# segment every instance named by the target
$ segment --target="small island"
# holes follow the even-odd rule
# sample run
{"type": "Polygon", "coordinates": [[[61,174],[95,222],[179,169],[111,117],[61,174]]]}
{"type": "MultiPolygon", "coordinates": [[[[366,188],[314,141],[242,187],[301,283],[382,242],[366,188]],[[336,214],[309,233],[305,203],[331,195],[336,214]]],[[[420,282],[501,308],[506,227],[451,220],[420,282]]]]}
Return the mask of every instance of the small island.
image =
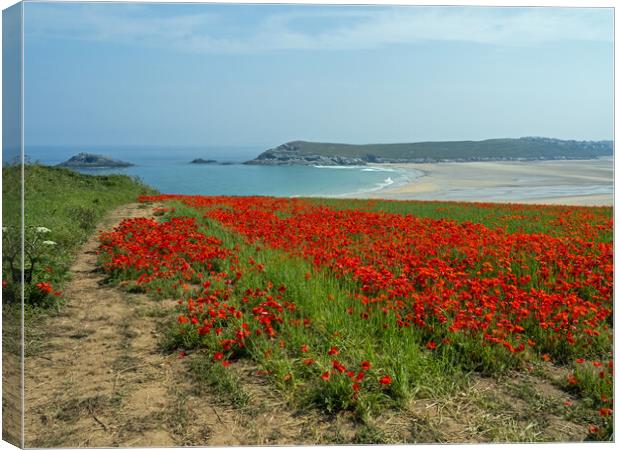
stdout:
{"type": "Polygon", "coordinates": [[[57,165],[61,167],[74,168],[118,168],[135,166],[134,164],[109,158],[101,155],[86,152],[82,152],[61,163],[57,165]]]}
{"type": "Polygon", "coordinates": [[[192,164],[216,164],[217,162],[216,160],[197,158],[189,162],[192,164]]]}

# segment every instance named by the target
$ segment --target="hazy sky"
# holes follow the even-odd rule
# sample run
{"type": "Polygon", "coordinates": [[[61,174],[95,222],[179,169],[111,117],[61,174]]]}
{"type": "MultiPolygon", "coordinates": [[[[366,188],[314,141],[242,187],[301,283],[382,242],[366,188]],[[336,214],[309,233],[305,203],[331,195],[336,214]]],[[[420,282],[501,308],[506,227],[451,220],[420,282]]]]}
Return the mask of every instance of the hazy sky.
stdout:
{"type": "Polygon", "coordinates": [[[199,145],[258,145],[268,147],[296,139],[356,143],[475,139],[498,137],[545,136],[571,139],[611,139],[613,130],[613,13],[611,9],[437,7],[388,7],[149,4],[63,4],[25,3],[25,145],[128,144],[199,145]]]}

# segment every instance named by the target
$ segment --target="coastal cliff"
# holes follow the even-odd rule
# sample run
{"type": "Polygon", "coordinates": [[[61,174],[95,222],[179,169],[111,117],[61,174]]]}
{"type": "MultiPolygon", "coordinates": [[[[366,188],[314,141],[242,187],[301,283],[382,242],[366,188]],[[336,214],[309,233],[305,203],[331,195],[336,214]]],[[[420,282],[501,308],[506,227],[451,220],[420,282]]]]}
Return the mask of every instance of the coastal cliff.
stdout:
{"type": "Polygon", "coordinates": [[[444,162],[489,161],[534,160],[590,159],[613,154],[613,141],[579,141],[537,137],[525,137],[516,139],[492,139],[481,141],[458,141],[360,145],[293,141],[265,151],[256,158],[245,163],[255,165],[311,165],[330,166],[365,165],[369,163],[421,163],[444,162]]]}

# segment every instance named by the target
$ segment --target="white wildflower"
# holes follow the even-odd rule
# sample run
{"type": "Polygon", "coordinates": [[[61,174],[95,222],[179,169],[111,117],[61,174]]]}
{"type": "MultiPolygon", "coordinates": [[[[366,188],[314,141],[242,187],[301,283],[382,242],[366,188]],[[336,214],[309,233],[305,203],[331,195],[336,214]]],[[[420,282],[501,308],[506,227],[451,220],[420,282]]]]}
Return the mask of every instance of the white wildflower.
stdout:
{"type": "Polygon", "coordinates": [[[47,241],[42,241],[42,244],[45,245],[52,246],[56,245],[56,242],[49,240],[45,240],[47,241]]]}
{"type": "Polygon", "coordinates": [[[36,227],[35,230],[38,233],[47,233],[51,232],[51,230],[45,227],[39,226],[41,227],[36,227]]]}

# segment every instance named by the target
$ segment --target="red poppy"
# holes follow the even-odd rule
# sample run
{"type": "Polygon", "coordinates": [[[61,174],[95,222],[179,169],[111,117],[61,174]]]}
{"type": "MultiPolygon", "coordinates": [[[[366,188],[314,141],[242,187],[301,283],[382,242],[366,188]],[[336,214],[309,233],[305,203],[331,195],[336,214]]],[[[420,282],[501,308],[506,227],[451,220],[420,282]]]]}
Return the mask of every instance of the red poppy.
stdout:
{"type": "Polygon", "coordinates": [[[333,360],[332,363],[333,368],[339,372],[343,374],[346,370],[345,366],[340,363],[339,361],[335,360],[333,360]]]}
{"type": "Polygon", "coordinates": [[[49,294],[53,291],[53,288],[51,284],[46,282],[40,282],[36,284],[36,286],[40,291],[42,293],[46,295],[49,294]]]}
{"type": "Polygon", "coordinates": [[[379,383],[382,385],[389,385],[392,383],[392,379],[390,376],[386,375],[379,379],[379,383]]]}

